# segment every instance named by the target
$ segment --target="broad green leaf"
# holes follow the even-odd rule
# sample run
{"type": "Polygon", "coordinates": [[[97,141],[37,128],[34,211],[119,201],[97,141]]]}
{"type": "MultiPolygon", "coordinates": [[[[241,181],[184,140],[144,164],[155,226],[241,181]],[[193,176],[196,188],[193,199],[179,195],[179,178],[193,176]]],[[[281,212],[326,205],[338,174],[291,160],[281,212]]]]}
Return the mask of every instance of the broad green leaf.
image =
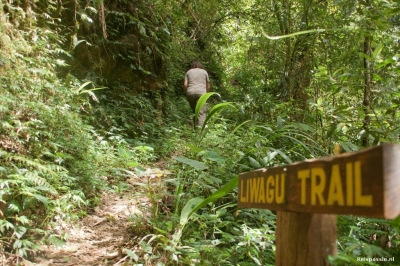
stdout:
{"type": "Polygon", "coordinates": [[[238,130],[244,125],[248,123],[249,122],[251,122],[251,120],[248,120],[244,122],[235,127],[233,131],[230,133],[233,134],[238,130]]]}
{"type": "Polygon", "coordinates": [[[78,93],[86,86],[91,83],[93,82],[89,81],[87,82],[86,82],[79,87],[75,92],[78,93]]]}
{"type": "Polygon", "coordinates": [[[176,160],[189,165],[199,170],[204,170],[208,168],[208,166],[201,162],[184,157],[173,156],[172,158],[176,160]]]}
{"type": "Polygon", "coordinates": [[[364,53],[360,52],[359,55],[361,58],[364,58],[371,62],[373,61],[373,58],[370,56],[364,53]]]}
{"type": "Polygon", "coordinates": [[[36,198],[38,200],[42,202],[43,204],[48,205],[48,198],[47,198],[43,196],[38,194],[32,194],[32,196],[36,198]]]}
{"type": "Polygon", "coordinates": [[[87,93],[91,93],[89,92],[100,90],[106,89],[109,87],[97,87],[99,88],[95,88],[86,90],[83,90],[79,93],[82,94],[86,92],[87,93]]]}
{"type": "Polygon", "coordinates": [[[285,35],[277,36],[270,36],[265,33],[263,28],[261,27],[262,34],[267,38],[272,40],[276,40],[286,38],[295,36],[300,35],[312,33],[318,33],[323,32],[328,30],[325,29],[319,29],[311,30],[301,31],[285,35]]]}
{"type": "Polygon", "coordinates": [[[277,129],[281,129],[283,125],[283,121],[281,117],[277,117],[277,129]]]}
{"type": "Polygon", "coordinates": [[[260,125],[256,125],[253,127],[258,128],[259,128],[265,131],[274,132],[274,130],[270,127],[268,127],[260,125]]]}
{"type": "Polygon", "coordinates": [[[337,70],[333,72],[332,76],[335,77],[337,76],[335,75],[338,75],[340,71],[341,71],[344,69],[340,68],[338,69],[337,70]]]}
{"type": "Polygon", "coordinates": [[[314,132],[315,130],[314,128],[306,124],[302,123],[298,123],[299,128],[305,131],[314,132]]]}
{"type": "Polygon", "coordinates": [[[195,212],[201,208],[207,205],[208,203],[213,202],[229,193],[230,192],[235,188],[238,186],[238,176],[235,176],[227,183],[226,184],[211,195],[202,201],[200,202],[192,209],[190,214],[188,215],[190,216],[191,213],[195,212]]]}
{"type": "Polygon", "coordinates": [[[130,161],[132,162],[128,162],[127,165],[131,167],[135,167],[139,165],[139,163],[134,161],[130,161]]]}
{"type": "Polygon", "coordinates": [[[291,160],[286,154],[279,150],[276,150],[286,161],[289,165],[290,164],[293,162],[291,160]]]}
{"type": "Polygon", "coordinates": [[[118,149],[119,154],[127,159],[130,159],[131,157],[131,153],[126,151],[126,150],[123,146],[119,146],[118,149]]]}
{"type": "Polygon", "coordinates": [[[137,254],[133,251],[128,249],[125,249],[127,255],[136,262],[140,259],[139,258],[137,254]]]}
{"type": "Polygon", "coordinates": [[[377,69],[387,66],[389,64],[394,64],[396,61],[392,59],[386,59],[386,60],[376,65],[375,68],[377,69]]]}
{"type": "Polygon", "coordinates": [[[194,208],[204,200],[203,198],[192,198],[187,202],[182,210],[180,218],[180,224],[183,226],[187,223],[194,208]]]}
{"type": "Polygon", "coordinates": [[[200,111],[201,110],[208,99],[210,97],[215,94],[219,96],[220,98],[220,95],[218,93],[214,92],[210,92],[203,94],[199,99],[196,105],[195,111],[195,115],[196,119],[198,118],[200,111]]]}
{"type": "Polygon", "coordinates": [[[153,148],[149,146],[141,145],[136,147],[133,149],[143,152],[154,151],[154,148],[153,148]]]}
{"type": "Polygon", "coordinates": [[[373,52],[372,57],[375,59],[378,57],[381,52],[383,48],[383,45],[382,44],[378,44],[374,51],[373,52]]]}
{"type": "Polygon", "coordinates": [[[255,257],[251,256],[251,257],[256,264],[261,266],[262,265],[260,261],[255,257]]]}
{"type": "Polygon", "coordinates": [[[267,156],[262,159],[263,164],[266,165],[267,165],[267,163],[271,161],[278,153],[279,152],[275,151],[273,152],[268,152],[267,156]]]}
{"type": "Polygon", "coordinates": [[[204,151],[204,153],[203,153],[205,158],[210,160],[213,161],[214,161],[221,164],[225,162],[225,159],[218,154],[213,151],[204,151]]]}
{"type": "Polygon", "coordinates": [[[86,42],[86,40],[82,39],[83,40],[78,40],[77,36],[76,35],[75,33],[72,37],[73,37],[73,46],[72,50],[73,49],[78,45],[83,42],[86,42]]]}
{"type": "Polygon", "coordinates": [[[216,177],[210,176],[210,178],[213,182],[218,184],[222,183],[222,179],[216,177]]]}
{"type": "Polygon", "coordinates": [[[255,168],[258,169],[263,167],[259,164],[259,162],[253,158],[249,156],[250,165],[255,168]]]}
{"type": "Polygon", "coordinates": [[[202,132],[204,131],[206,124],[207,126],[208,121],[210,121],[213,117],[224,109],[228,106],[233,106],[231,102],[223,102],[225,103],[221,103],[217,104],[211,108],[211,109],[207,114],[205,121],[202,127],[202,132]]]}
{"type": "Polygon", "coordinates": [[[360,149],[355,145],[352,143],[348,141],[343,142],[341,141],[339,142],[341,147],[347,152],[356,151],[360,149]]]}
{"type": "Polygon", "coordinates": [[[165,32],[169,35],[170,35],[170,30],[169,32],[168,28],[164,27],[163,30],[165,32]]]}
{"type": "Polygon", "coordinates": [[[190,144],[185,144],[186,148],[187,146],[188,148],[196,153],[200,153],[202,150],[202,149],[194,145],[190,144]]]}
{"type": "Polygon", "coordinates": [[[370,223],[373,223],[388,224],[388,225],[392,222],[389,220],[387,220],[375,218],[365,218],[363,221],[370,223]]]}
{"type": "Polygon", "coordinates": [[[167,231],[162,229],[155,226],[153,228],[162,234],[166,235],[169,233],[167,231]]]}

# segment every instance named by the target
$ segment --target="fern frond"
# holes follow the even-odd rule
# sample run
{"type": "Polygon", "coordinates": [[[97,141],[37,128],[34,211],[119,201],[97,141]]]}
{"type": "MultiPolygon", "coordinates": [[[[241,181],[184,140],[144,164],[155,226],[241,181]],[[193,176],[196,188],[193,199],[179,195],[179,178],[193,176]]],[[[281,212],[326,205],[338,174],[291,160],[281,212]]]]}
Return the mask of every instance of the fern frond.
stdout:
{"type": "Polygon", "coordinates": [[[69,170],[67,170],[63,167],[57,164],[46,164],[46,168],[47,167],[51,170],[55,172],[66,172],[69,170]]]}
{"type": "Polygon", "coordinates": [[[10,178],[14,178],[14,176],[20,176],[16,174],[15,175],[11,175],[7,176],[7,177],[11,179],[8,179],[0,179],[0,188],[2,192],[8,189],[14,185],[19,185],[19,181],[18,180],[14,180],[10,178]]]}
{"type": "Polygon", "coordinates": [[[56,195],[58,194],[56,190],[52,185],[48,183],[46,179],[39,176],[37,172],[26,172],[24,176],[26,181],[31,183],[37,186],[36,189],[39,190],[44,190],[54,195],[56,195]]]}
{"type": "Polygon", "coordinates": [[[22,156],[12,155],[7,155],[6,158],[11,161],[15,161],[23,164],[23,165],[35,168],[41,171],[42,172],[51,174],[52,176],[56,176],[56,171],[61,171],[65,169],[61,167],[62,166],[47,164],[45,164],[37,160],[33,160],[22,156]]]}

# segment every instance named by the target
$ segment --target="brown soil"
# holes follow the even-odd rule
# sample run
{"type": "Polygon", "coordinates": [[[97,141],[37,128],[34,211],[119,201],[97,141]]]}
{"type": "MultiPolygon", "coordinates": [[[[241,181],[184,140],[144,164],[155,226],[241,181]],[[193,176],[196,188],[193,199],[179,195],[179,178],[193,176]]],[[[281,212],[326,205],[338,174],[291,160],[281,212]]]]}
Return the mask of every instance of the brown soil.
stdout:
{"type": "Polygon", "coordinates": [[[59,265],[66,266],[73,266],[77,265],[82,266],[119,265],[133,265],[130,258],[127,254],[126,249],[133,251],[139,255],[140,253],[140,247],[139,243],[142,238],[151,231],[151,226],[148,221],[151,209],[151,200],[146,195],[148,191],[141,186],[135,185],[139,182],[147,184],[147,189],[151,188],[150,194],[159,194],[161,187],[160,183],[162,174],[161,170],[156,170],[156,175],[153,170],[149,175],[131,178],[125,181],[129,186],[125,188],[124,193],[107,192],[103,192],[101,203],[90,212],[82,219],[73,225],[69,225],[60,221],[58,227],[54,229],[55,233],[65,232],[68,236],[66,244],[61,247],[55,247],[54,245],[42,246],[37,256],[31,261],[9,257],[6,263],[0,265],[53,266],[59,265]]]}
{"type": "Polygon", "coordinates": [[[38,258],[34,265],[48,266],[53,265],[61,265],[65,266],[82,265],[92,266],[97,265],[121,265],[130,260],[124,248],[133,249],[141,239],[135,236],[132,226],[132,219],[143,216],[141,209],[144,209],[148,204],[148,198],[135,199],[125,192],[123,196],[113,193],[108,192],[103,194],[102,203],[78,223],[68,228],[63,228],[68,235],[68,240],[66,244],[59,249],[53,246],[43,246],[41,250],[43,255],[42,258],[38,258]]]}

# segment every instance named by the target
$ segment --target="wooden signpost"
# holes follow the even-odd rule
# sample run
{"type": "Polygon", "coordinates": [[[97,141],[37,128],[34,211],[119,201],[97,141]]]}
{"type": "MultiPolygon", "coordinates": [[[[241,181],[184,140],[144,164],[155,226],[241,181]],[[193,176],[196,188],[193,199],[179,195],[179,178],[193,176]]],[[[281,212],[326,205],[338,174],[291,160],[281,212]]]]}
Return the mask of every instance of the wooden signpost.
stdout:
{"type": "Polygon", "coordinates": [[[239,174],[239,186],[238,203],[239,207],[277,210],[276,249],[275,265],[328,265],[327,256],[336,254],[336,214],[356,215],[390,219],[396,218],[400,213],[400,145],[388,144],[382,144],[362,151],[303,161],[280,167],[258,170],[239,174]]]}

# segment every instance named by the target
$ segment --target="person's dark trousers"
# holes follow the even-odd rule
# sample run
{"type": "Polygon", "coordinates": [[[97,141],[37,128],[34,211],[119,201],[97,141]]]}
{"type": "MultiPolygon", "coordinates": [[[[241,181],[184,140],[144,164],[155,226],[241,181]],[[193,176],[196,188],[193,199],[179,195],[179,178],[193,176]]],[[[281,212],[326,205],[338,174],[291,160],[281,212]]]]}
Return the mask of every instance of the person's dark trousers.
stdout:
{"type": "MultiPolygon", "coordinates": [[[[198,101],[202,94],[191,94],[193,95],[188,95],[186,96],[188,103],[189,101],[190,106],[193,111],[193,113],[195,113],[195,109],[198,101]]],[[[199,113],[199,116],[197,120],[197,125],[201,127],[202,127],[206,118],[206,105],[205,103],[199,113]]],[[[196,118],[194,118],[195,120],[196,122],[196,118]]]]}

